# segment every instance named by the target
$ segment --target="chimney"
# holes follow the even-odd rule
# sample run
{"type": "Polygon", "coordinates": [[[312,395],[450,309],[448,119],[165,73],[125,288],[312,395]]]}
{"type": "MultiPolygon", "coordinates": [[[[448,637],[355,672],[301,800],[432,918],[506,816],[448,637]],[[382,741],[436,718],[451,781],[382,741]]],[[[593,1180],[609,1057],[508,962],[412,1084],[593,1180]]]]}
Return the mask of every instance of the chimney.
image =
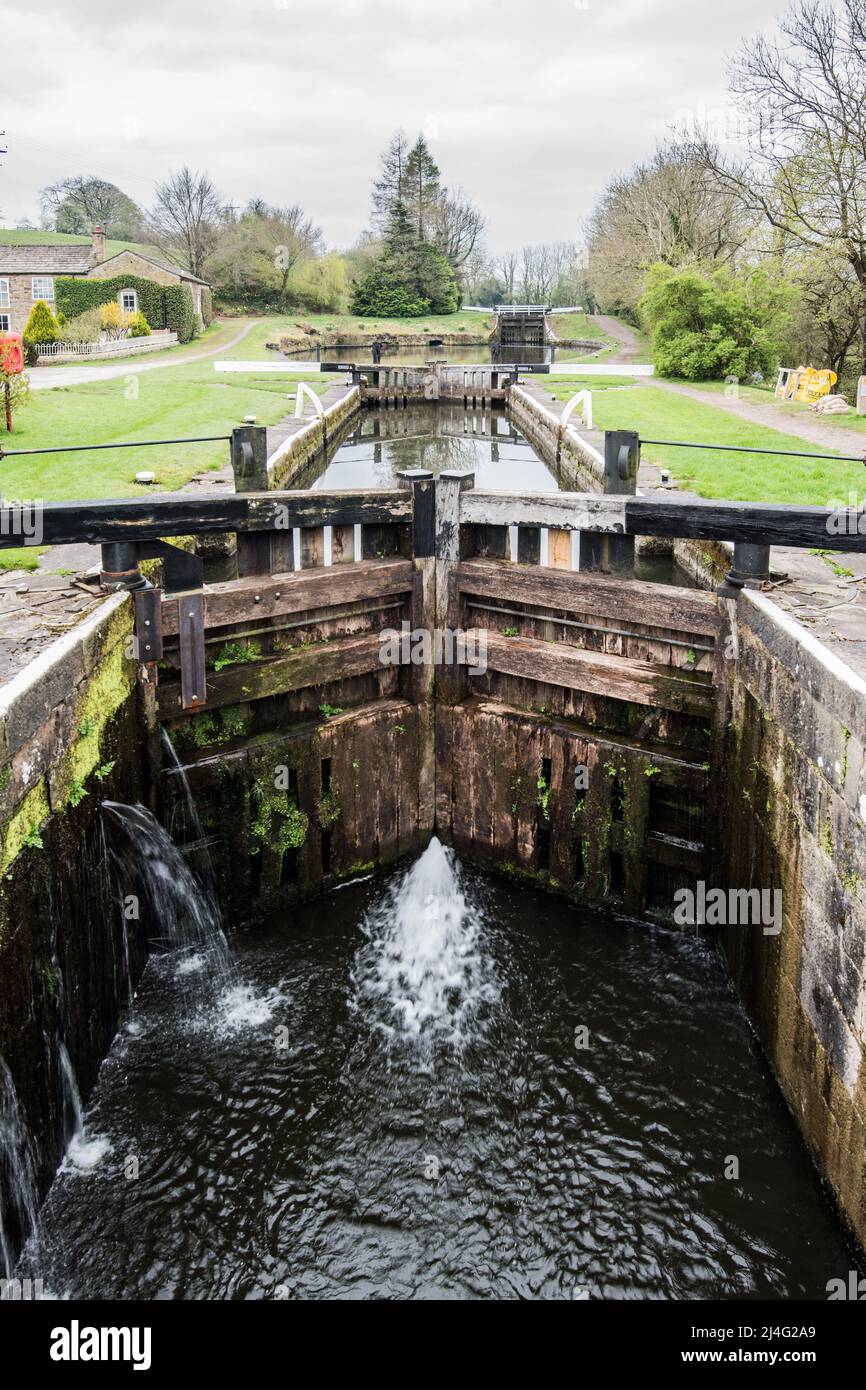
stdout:
{"type": "Polygon", "coordinates": [[[105,259],[105,233],[103,228],[99,224],[93,228],[92,235],[92,241],[90,257],[90,266],[94,267],[102,263],[105,259]]]}

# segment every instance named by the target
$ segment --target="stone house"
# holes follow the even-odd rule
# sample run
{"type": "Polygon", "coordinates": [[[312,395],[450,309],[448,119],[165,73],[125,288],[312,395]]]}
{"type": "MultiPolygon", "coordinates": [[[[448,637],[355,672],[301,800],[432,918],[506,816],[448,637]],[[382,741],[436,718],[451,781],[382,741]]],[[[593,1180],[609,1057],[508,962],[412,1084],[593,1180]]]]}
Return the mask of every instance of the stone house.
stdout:
{"type": "MultiPolygon", "coordinates": [[[[17,245],[0,245],[0,332],[22,332],[34,304],[40,299],[55,309],[55,277],[76,276],[107,279],[129,274],[131,278],[149,279],[161,285],[186,284],[190,290],[198,318],[202,321],[202,290],[208,288],[206,282],[157,256],[127,249],[106,258],[106,240],[104,230],[97,226],[93,231],[90,245],[54,243],[17,245]]],[[[139,306],[136,290],[131,287],[119,291],[118,298],[123,311],[136,312],[139,306]]]]}

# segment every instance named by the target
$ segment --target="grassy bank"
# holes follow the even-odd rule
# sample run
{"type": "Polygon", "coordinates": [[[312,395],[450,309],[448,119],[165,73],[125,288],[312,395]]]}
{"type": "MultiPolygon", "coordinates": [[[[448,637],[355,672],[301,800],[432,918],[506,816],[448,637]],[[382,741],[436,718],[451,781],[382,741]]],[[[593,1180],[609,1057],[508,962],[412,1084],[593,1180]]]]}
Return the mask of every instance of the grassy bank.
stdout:
{"type": "MultiPolygon", "coordinates": [[[[134,440],[226,435],[250,413],[263,425],[274,424],[295,407],[287,398],[304,375],[217,374],[210,360],[91,384],[34,392],[28,405],[17,412],[13,435],[2,435],[3,447],[14,449],[44,448],[61,443],[69,446],[133,441],[131,447],[71,454],[56,453],[0,460],[0,488],[5,499],[51,500],[142,495],[142,488],[133,481],[136,472],[145,469],[156,472],[159,489],[176,490],[198,474],[220,468],[228,461],[228,443],[220,442],[136,449],[134,440]]],[[[35,568],[36,551],[6,551],[0,551],[0,568],[18,568],[23,558],[35,568]]],[[[330,378],[314,376],[307,383],[320,394],[332,384],[330,378]]]]}
{"type": "MultiPolygon", "coordinates": [[[[816,458],[773,457],[644,445],[642,458],[668,466],[676,483],[704,497],[824,506],[847,497],[851,488],[861,495],[864,481],[862,463],[838,463],[816,458]]],[[[833,453],[782,431],[746,422],[706,404],[651,386],[634,384],[625,389],[603,391],[593,400],[594,423],[598,429],[634,429],[644,438],[685,441],[827,454],[833,453]]]]}

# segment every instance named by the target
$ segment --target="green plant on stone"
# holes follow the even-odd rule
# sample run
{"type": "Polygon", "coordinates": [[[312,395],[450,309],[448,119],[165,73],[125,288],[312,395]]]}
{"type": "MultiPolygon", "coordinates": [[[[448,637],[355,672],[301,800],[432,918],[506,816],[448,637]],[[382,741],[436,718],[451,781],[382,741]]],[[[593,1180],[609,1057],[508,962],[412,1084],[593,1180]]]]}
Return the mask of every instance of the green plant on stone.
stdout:
{"type": "Polygon", "coordinates": [[[213,662],[214,671],[218,672],[227,667],[238,664],[242,664],[263,659],[259,643],[230,641],[223,646],[213,662]]]}
{"type": "Polygon", "coordinates": [[[332,826],[340,817],[342,813],[336,792],[332,789],[323,794],[318,804],[318,817],[321,828],[326,829],[332,826]]]}
{"type": "Polygon", "coordinates": [[[84,799],[87,795],[84,783],[78,779],[74,779],[71,786],[68,796],[68,804],[76,808],[84,799]]]}
{"type": "Polygon", "coordinates": [[[258,790],[258,811],[251,825],[251,834],[258,844],[253,846],[253,853],[257,853],[262,845],[283,853],[290,849],[297,849],[305,843],[310,818],[298,806],[291,793],[272,790],[266,791],[258,790]]]}
{"type": "Polygon", "coordinates": [[[519,628],[514,626],[510,626],[503,628],[503,635],[510,637],[514,637],[519,635],[519,628]]]}
{"type": "Polygon", "coordinates": [[[319,707],[320,712],[324,719],[329,719],[341,715],[344,711],[342,707],[335,707],[323,702],[319,707]]]}
{"type": "Polygon", "coordinates": [[[550,816],[549,806],[550,798],[550,786],[542,774],[538,778],[536,783],[538,795],[537,803],[542,812],[544,818],[549,820],[550,816]]]}

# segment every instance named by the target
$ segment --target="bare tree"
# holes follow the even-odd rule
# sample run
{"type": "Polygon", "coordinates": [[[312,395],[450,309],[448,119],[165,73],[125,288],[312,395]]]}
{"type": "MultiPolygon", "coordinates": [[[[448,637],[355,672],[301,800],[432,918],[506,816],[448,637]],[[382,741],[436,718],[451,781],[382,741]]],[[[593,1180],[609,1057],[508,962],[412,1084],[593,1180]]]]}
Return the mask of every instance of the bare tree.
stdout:
{"type": "Polygon", "coordinates": [[[459,281],[463,281],[462,273],[469,259],[479,246],[486,226],[485,218],[460,188],[451,193],[446,191],[437,203],[433,218],[433,236],[437,244],[449,261],[459,281]]]}
{"type": "Polygon", "coordinates": [[[731,70],[731,88],[746,117],[749,155],[746,161],[726,160],[707,136],[694,140],[695,151],[707,171],[750,212],[761,216],[775,233],[775,249],[817,251],[831,246],[846,258],[858,286],[861,319],[860,354],[866,366],[866,73],[866,0],[799,0],[779,23],[779,39],[763,36],[744,45],[731,70]]]}
{"type": "Polygon", "coordinates": [[[194,172],[185,166],[176,173],[170,173],[168,180],[157,186],[155,203],[148,219],[148,226],[155,240],[169,253],[181,259],[192,274],[201,276],[208,256],[216,244],[219,227],[224,212],[222,200],[215,186],[205,172],[194,172]]]}
{"type": "Polygon", "coordinates": [[[659,147],[651,160],[612,180],[590,217],[587,228],[587,278],[594,298],[606,307],[634,316],[642,291],[646,267],[656,262],[676,266],[692,262],[734,263],[748,241],[756,219],[729,190],[722,188],[687,142],[672,141],[659,147]]]}
{"type": "Polygon", "coordinates": [[[495,268],[502,281],[505,303],[514,302],[516,284],[519,262],[519,254],[515,251],[508,251],[499,256],[495,263],[495,268]]]}

